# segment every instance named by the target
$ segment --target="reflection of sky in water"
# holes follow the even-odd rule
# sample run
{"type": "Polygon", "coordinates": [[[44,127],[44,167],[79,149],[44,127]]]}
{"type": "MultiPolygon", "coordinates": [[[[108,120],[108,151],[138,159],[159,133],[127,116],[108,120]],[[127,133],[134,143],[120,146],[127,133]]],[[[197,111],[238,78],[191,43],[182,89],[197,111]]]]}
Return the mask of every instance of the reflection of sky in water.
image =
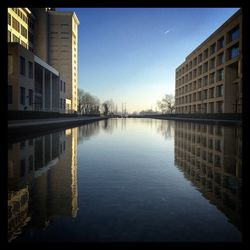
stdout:
{"type": "MultiPolygon", "coordinates": [[[[175,166],[174,147],[175,140],[174,135],[175,122],[145,119],[112,119],[107,121],[103,121],[84,127],[78,128],[77,165],[77,203],[78,209],[76,218],[72,219],[63,216],[54,218],[45,231],[40,230],[27,226],[18,240],[51,240],[74,241],[126,241],[153,242],[176,241],[240,241],[242,235],[235,226],[229,222],[225,214],[203,194],[201,189],[185,178],[184,172],[175,166]]],[[[226,180],[230,189],[236,189],[237,185],[235,178],[229,176],[226,180]]],[[[32,195],[37,196],[42,194],[34,193],[32,195]]]]}

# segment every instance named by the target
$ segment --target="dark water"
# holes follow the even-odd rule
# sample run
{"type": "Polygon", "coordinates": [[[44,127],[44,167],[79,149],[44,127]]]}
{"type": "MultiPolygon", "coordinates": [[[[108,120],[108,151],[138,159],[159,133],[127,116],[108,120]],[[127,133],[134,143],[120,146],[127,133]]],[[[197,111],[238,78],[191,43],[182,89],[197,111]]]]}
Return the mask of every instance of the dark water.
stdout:
{"type": "Polygon", "coordinates": [[[75,128],[41,136],[9,145],[8,164],[8,236],[10,242],[27,241],[69,241],[98,242],[241,242],[241,176],[242,170],[241,147],[241,128],[199,124],[200,123],[166,121],[149,119],[110,119],[75,128]]]}

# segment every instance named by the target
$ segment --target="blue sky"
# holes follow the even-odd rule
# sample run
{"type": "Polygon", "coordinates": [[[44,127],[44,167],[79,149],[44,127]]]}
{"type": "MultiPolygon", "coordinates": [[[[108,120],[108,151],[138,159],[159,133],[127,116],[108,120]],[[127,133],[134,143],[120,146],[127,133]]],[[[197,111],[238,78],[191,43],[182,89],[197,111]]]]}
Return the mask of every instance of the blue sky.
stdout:
{"type": "Polygon", "coordinates": [[[61,11],[75,11],[80,23],[78,32],[78,87],[98,97],[102,101],[112,98],[121,110],[121,104],[125,102],[128,112],[138,111],[152,108],[155,109],[157,100],[159,100],[166,94],[174,94],[175,82],[175,69],[184,61],[186,56],[228,19],[232,15],[239,9],[237,8],[76,8],[72,9],[57,9],[61,11]]]}

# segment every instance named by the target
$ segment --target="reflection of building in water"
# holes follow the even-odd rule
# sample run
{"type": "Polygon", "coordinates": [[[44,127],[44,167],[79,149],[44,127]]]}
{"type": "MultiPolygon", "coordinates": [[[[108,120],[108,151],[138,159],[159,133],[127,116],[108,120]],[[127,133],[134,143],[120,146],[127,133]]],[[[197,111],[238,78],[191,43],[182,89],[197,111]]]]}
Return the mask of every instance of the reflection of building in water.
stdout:
{"type": "Polygon", "coordinates": [[[28,210],[29,194],[28,187],[21,189],[18,191],[12,191],[8,193],[8,237],[9,241],[11,241],[17,237],[17,236],[21,231],[23,226],[24,226],[29,222],[30,218],[28,214],[28,210]]]}
{"type": "Polygon", "coordinates": [[[196,123],[176,122],[175,125],[175,163],[178,168],[184,172],[185,177],[193,183],[211,203],[215,204],[230,220],[235,225],[241,230],[241,203],[242,153],[242,141],[241,128],[237,127],[225,127],[214,125],[208,125],[196,123]]]}
{"type": "Polygon", "coordinates": [[[77,132],[77,128],[73,128],[75,129],[70,129],[72,134],[72,149],[71,172],[71,180],[72,178],[71,185],[72,203],[72,217],[74,217],[74,219],[77,215],[78,206],[77,201],[78,192],[77,191],[77,137],[78,133],[77,132]]]}
{"type": "MultiPolygon", "coordinates": [[[[35,138],[11,145],[9,147],[8,161],[9,197],[8,205],[9,209],[9,239],[11,240],[13,236],[20,228],[20,224],[24,224],[25,220],[16,213],[14,213],[13,196],[20,196],[21,190],[26,190],[26,215],[31,214],[31,226],[40,228],[46,226],[51,219],[62,216],[76,217],[77,209],[77,167],[76,163],[77,139],[77,129],[75,128],[35,138]],[[16,223],[12,223],[14,216],[16,223]]],[[[19,198],[23,202],[24,198],[19,198]]]]}

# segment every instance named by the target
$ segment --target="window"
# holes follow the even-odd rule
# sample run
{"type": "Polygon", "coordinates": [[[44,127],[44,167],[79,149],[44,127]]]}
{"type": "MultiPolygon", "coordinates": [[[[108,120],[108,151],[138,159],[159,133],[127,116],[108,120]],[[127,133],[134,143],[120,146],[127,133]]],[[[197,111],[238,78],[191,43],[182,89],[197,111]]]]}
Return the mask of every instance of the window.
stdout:
{"type": "MultiPolygon", "coordinates": [[[[198,103],[197,108],[198,113],[201,112],[201,104],[199,104],[198,103]]],[[[199,137],[198,136],[198,138],[199,138],[199,137]]]]}
{"type": "Polygon", "coordinates": [[[28,63],[29,67],[29,78],[32,79],[33,79],[33,63],[29,61],[28,63]]]}
{"type": "Polygon", "coordinates": [[[20,73],[21,75],[25,75],[25,58],[21,56],[20,57],[20,73]]]}
{"type": "Polygon", "coordinates": [[[198,101],[202,100],[201,99],[201,91],[199,91],[198,94],[198,101]]]}
{"type": "Polygon", "coordinates": [[[221,142],[220,140],[215,140],[215,150],[221,152],[222,151],[221,142]]]}
{"type": "Polygon", "coordinates": [[[224,48],[225,43],[224,38],[225,37],[221,37],[218,41],[218,49],[224,48]]]}
{"type": "Polygon", "coordinates": [[[208,63],[207,61],[204,65],[203,63],[203,73],[204,73],[208,71],[208,63]]]}
{"type": "Polygon", "coordinates": [[[210,103],[209,104],[209,111],[210,113],[214,113],[214,103],[212,102],[210,103]]]}
{"type": "Polygon", "coordinates": [[[198,86],[197,87],[198,89],[201,88],[202,80],[202,78],[198,79],[198,83],[197,81],[198,86]]]}
{"type": "Polygon", "coordinates": [[[215,68],[215,58],[212,58],[210,61],[210,70],[215,68]]]}
{"type": "Polygon", "coordinates": [[[18,42],[19,44],[20,40],[17,36],[13,34],[13,42],[18,42]]]}
{"type": "Polygon", "coordinates": [[[202,60],[202,54],[199,54],[198,58],[198,62],[199,64],[202,60]]]}
{"type": "Polygon", "coordinates": [[[206,86],[208,83],[208,76],[205,76],[203,79],[203,86],[206,86]]]}
{"type": "Polygon", "coordinates": [[[189,70],[192,69],[192,62],[190,60],[189,65],[189,70]]]}
{"type": "Polygon", "coordinates": [[[202,66],[199,66],[198,69],[198,75],[201,75],[202,73],[202,66]]]}
{"type": "Polygon", "coordinates": [[[214,158],[214,161],[216,162],[214,162],[216,166],[221,166],[221,160],[220,156],[216,154],[214,158]]]}
{"type": "Polygon", "coordinates": [[[222,70],[218,70],[217,73],[217,80],[219,81],[224,80],[224,69],[220,69],[222,70]]]}
{"type": "Polygon", "coordinates": [[[214,88],[210,88],[209,91],[209,98],[213,98],[214,96],[214,88]]]}
{"type": "Polygon", "coordinates": [[[26,43],[21,40],[21,44],[25,49],[26,47],[26,43]]]}
{"type": "Polygon", "coordinates": [[[60,84],[61,93],[63,91],[63,87],[61,86],[63,86],[62,81],[61,79],[60,84]]]}
{"type": "Polygon", "coordinates": [[[224,53],[223,52],[219,54],[217,60],[217,65],[220,65],[224,63],[225,62],[224,57],[224,53]]]}
{"type": "Polygon", "coordinates": [[[64,94],[66,90],[66,83],[64,81],[64,94]]]}
{"type": "Polygon", "coordinates": [[[204,58],[205,60],[208,56],[208,50],[207,48],[204,52],[204,58]]]}
{"type": "Polygon", "coordinates": [[[207,98],[207,90],[204,90],[202,93],[202,100],[206,100],[207,98]]]}
{"type": "Polygon", "coordinates": [[[194,68],[193,74],[193,78],[196,78],[197,74],[197,70],[195,69],[194,68]]]}
{"type": "Polygon", "coordinates": [[[8,12],[8,24],[11,25],[11,16],[8,12]]]}
{"type": "Polygon", "coordinates": [[[62,108],[63,100],[64,99],[60,98],[60,108],[62,108]]]}
{"type": "Polygon", "coordinates": [[[12,86],[10,85],[8,85],[8,104],[12,104],[13,93],[12,86]]]}
{"type": "Polygon", "coordinates": [[[8,40],[6,41],[11,42],[11,33],[12,32],[8,31],[8,40]]]}
{"type": "Polygon", "coordinates": [[[215,73],[211,73],[209,77],[209,83],[211,84],[215,82],[215,73]]]}
{"type": "Polygon", "coordinates": [[[212,153],[208,153],[208,161],[209,163],[213,163],[213,154],[212,153]]]}
{"type": "Polygon", "coordinates": [[[196,57],[193,61],[193,66],[196,66],[197,64],[197,59],[196,57]]]}
{"type": "Polygon", "coordinates": [[[19,23],[13,16],[12,19],[12,26],[15,30],[19,32],[20,30],[19,23]]]}
{"type": "Polygon", "coordinates": [[[193,96],[193,100],[195,103],[196,99],[196,93],[194,93],[193,96]]]}
{"type": "Polygon", "coordinates": [[[12,55],[8,55],[8,74],[12,74],[13,72],[13,56],[12,55]]]}
{"type": "Polygon", "coordinates": [[[33,90],[31,89],[29,89],[29,97],[28,95],[29,99],[29,105],[32,106],[33,102],[33,90]]]}
{"type": "Polygon", "coordinates": [[[21,87],[20,88],[20,104],[25,105],[25,88],[21,87]]]}
{"type": "Polygon", "coordinates": [[[233,41],[239,38],[240,34],[240,31],[239,26],[238,24],[236,27],[229,31],[228,36],[229,34],[229,42],[233,41]]]}
{"type": "Polygon", "coordinates": [[[20,177],[23,177],[25,174],[25,160],[20,160],[20,177]]]}
{"type": "Polygon", "coordinates": [[[222,97],[223,95],[223,85],[220,85],[216,87],[216,97],[222,97]]]}
{"type": "Polygon", "coordinates": [[[219,136],[223,135],[222,134],[222,127],[220,126],[216,126],[215,129],[215,134],[219,136]]]}
{"type": "Polygon", "coordinates": [[[210,48],[210,55],[214,54],[215,52],[216,47],[216,43],[215,43],[211,45],[210,48]]]}
{"type": "Polygon", "coordinates": [[[239,56],[239,45],[237,44],[232,47],[228,49],[229,55],[229,59],[235,58],[235,57],[239,56]]]}
{"type": "Polygon", "coordinates": [[[29,171],[32,171],[33,169],[33,156],[31,156],[33,155],[29,156],[29,171]]]}
{"type": "Polygon", "coordinates": [[[23,26],[21,24],[21,31],[22,37],[23,35],[26,39],[27,37],[27,29],[23,26]]]}

